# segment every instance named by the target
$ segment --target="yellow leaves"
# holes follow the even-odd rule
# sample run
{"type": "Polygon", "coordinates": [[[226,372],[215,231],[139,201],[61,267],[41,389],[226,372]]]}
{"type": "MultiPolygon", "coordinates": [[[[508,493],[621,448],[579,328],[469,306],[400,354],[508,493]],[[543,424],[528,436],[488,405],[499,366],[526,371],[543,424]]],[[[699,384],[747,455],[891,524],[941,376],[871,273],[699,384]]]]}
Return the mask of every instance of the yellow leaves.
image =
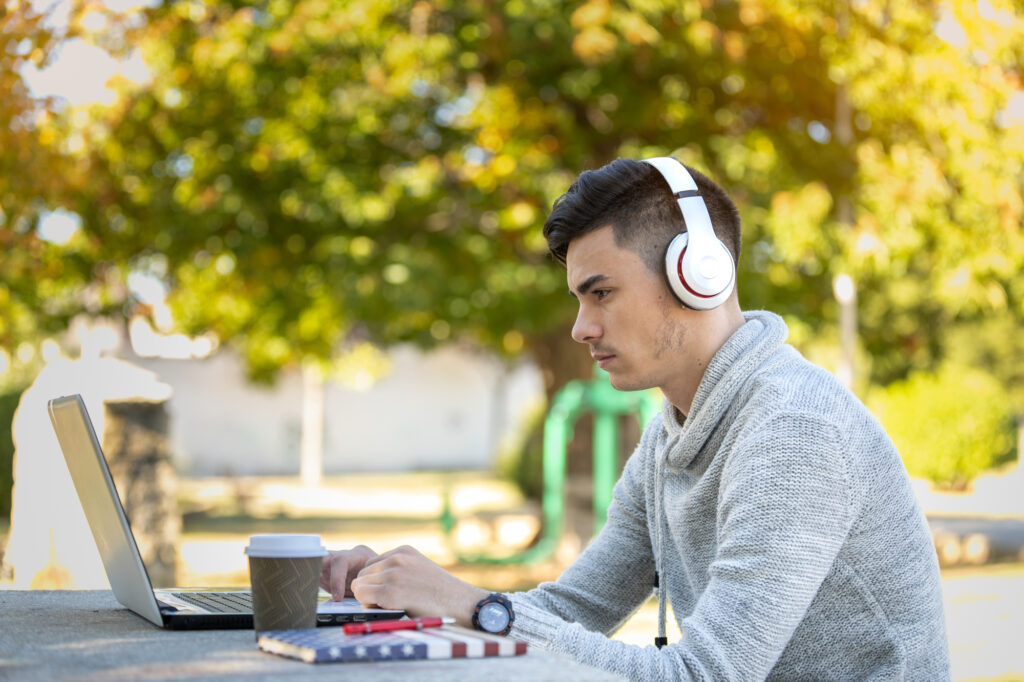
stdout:
{"type": "Polygon", "coordinates": [[[333,205],[353,195],[355,191],[355,187],[342,171],[336,168],[331,168],[326,173],[322,186],[323,196],[333,205]]]}
{"type": "Polygon", "coordinates": [[[954,269],[944,273],[940,287],[943,293],[951,299],[958,299],[963,300],[967,298],[968,287],[971,283],[972,278],[970,270],[966,265],[962,265],[954,269]]]}
{"type": "Polygon", "coordinates": [[[890,246],[899,245],[900,250],[918,248],[922,238],[916,229],[916,222],[924,220],[933,221],[927,215],[952,198],[952,190],[937,159],[919,145],[907,144],[895,144],[886,152],[878,142],[870,142],[858,146],[859,173],[871,182],[866,182],[861,197],[864,209],[875,214],[885,233],[885,240],[890,246]]]}
{"type": "Polygon", "coordinates": [[[273,16],[277,18],[283,18],[288,16],[292,11],[291,3],[286,0],[271,0],[268,5],[268,12],[273,16]]]}
{"type": "Polygon", "coordinates": [[[618,42],[614,34],[601,27],[589,26],[576,35],[572,45],[574,53],[587,65],[598,65],[608,60],[614,53],[618,42]]]}
{"type": "Polygon", "coordinates": [[[575,10],[571,16],[571,25],[578,30],[582,30],[591,27],[601,26],[607,24],[611,16],[611,8],[609,0],[589,0],[575,10]]]}
{"type": "Polygon", "coordinates": [[[373,253],[376,248],[376,243],[371,239],[365,236],[357,236],[352,239],[349,246],[349,253],[357,260],[361,261],[367,259],[373,253]]]}
{"type": "Polygon", "coordinates": [[[705,56],[711,53],[715,43],[718,39],[720,35],[720,30],[712,23],[701,19],[690,23],[685,32],[688,42],[692,44],[698,53],[705,56]]]}
{"type": "Polygon", "coordinates": [[[383,279],[390,284],[397,286],[405,284],[410,279],[410,270],[405,264],[399,263],[393,263],[386,266],[383,270],[383,279]]]}
{"type": "Polygon", "coordinates": [[[745,38],[739,31],[728,31],[723,34],[723,48],[726,55],[732,62],[740,62],[746,57],[746,51],[745,38]]]}
{"type": "Polygon", "coordinates": [[[366,220],[373,222],[380,222],[390,218],[393,214],[393,205],[382,197],[374,195],[369,195],[362,198],[360,205],[362,213],[366,220]]]}
{"type": "Polygon", "coordinates": [[[392,371],[392,362],[388,354],[372,344],[364,342],[355,345],[342,351],[334,358],[331,375],[335,381],[352,390],[367,390],[392,371]]]}
{"type": "Polygon", "coordinates": [[[501,151],[507,138],[522,124],[528,125],[532,123],[522,119],[531,113],[520,108],[524,106],[515,89],[506,84],[480,88],[480,98],[473,110],[465,118],[465,125],[479,127],[480,131],[476,140],[477,145],[495,154],[501,151]]]}
{"type": "Polygon", "coordinates": [[[419,160],[415,165],[398,168],[387,180],[397,185],[411,196],[420,197],[429,195],[437,184],[441,182],[442,168],[440,160],[435,155],[428,155],[419,160]]]}
{"type": "Polygon", "coordinates": [[[519,229],[529,226],[536,218],[536,208],[531,204],[524,201],[517,201],[510,207],[509,214],[513,227],[519,229]]]}
{"type": "Polygon", "coordinates": [[[309,342],[314,341],[323,336],[324,321],[330,319],[332,311],[329,305],[324,305],[325,297],[321,297],[313,299],[313,305],[306,309],[300,314],[296,325],[296,329],[299,339],[309,342]]]}
{"type": "Polygon", "coordinates": [[[741,22],[748,26],[754,26],[763,23],[769,14],[764,5],[763,0],[741,0],[739,4],[739,15],[741,22]]]}
{"type": "Polygon", "coordinates": [[[510,354],[515,354],[520,352],[525,346],[525,338],[518,330],[510,330],[502,337],[502,346],[505,351],[510,354]]]}
{"type": "Polygon", "coordinates": [[[994,310],[1006,310],[1008,302],[1006,291],[1000,283],[993,281],[988,281],[985,285],[985,297],[990,308],[994,310]]]}
{"type": "Polygon", "coordinates": [[[373,64],[364,70],[364,76],[367,83],[376,90],[380,92],[387,92],[388,88],[388,78],[386,73],[382,67],[377,64],[373,64]]]}
{"type": "Polygon", "coordinates": [[[409,24],[410,32],[413,36],[421,37],[427,33],[428,21],[433,8],[430,3],[424,0],[420,0],[413,7],[410,12],[409,24]]]}
{"type": "Polygon", "coordinates": [[[477,136],[477,145],[483,149],[493,153],[497,153],[501,150],[504,143],[504,135],[493,128],[484,128],[477,136]]]}
{"type": "Polygon", "coordinates": [[[771,209],[766,219],[765,224],[776,250],[785,264],[797,264],[826,257],[827,243],[824,237],[824,226],[832,207],[832,195],[822,182],[811,182],[796,191],[782,191],[774,194],[771,201],[771,209]]]}
{"type": "Polygon", "coordinates": [[[537,219],[537,211],[535,206],[527,201],[519,200],[499,212],[499,219],[498,223],[501,229],[511,231],[519,231],[534,225],[537,219]]]}
{"type": "Polygon", "coordinates": [[[43,145],[48,147],[53,145],[58,139],[58,132],[51,127],[45,127],[40,131],[37,140],[43,145]]]}
{"type": "Polygon", "coordinates": [[[638,14],[630,12],[622,15],[620,21],[620,30],[622,34],[630,44],[634,45],[649,44],[656,44],[661,37],[659,32],[638,14]]]}
{"type": "Polygon", "coordinates": [[[589,66],[599,65],[609,60],[617,50],[620,36],[631,45],[656,44],[660,39],[660,34],[642,15],[617,7],[613,8],[608,0],[589,0],[574,11],[570,20],[572,27],[578,31],[573,40],[572,47],[574,54],[589,66]]]}
{"type": "Polygon", "coordinates": [[[767,173],[773,169],[778,162],[778,153],[772,140],[764,134],[759,133],[754,135],[752,140],[748,143],[749,155],[747,161],[749,168],[756,171],[767,173]]]}
{"type": "Polygon", "coordinates": [[[238,61],[230,65],[227,70],[227,82],[231,91],[237,94],[250,94],[255,84],[255,72],[250,63],[243,61],[238,61]]]}
{"type": "Polygon", "coordinates": [[[178,65],[171,71],[171,79],[175,84],[182,85],[188,81],[192,73],[192,69],[188,66],[184,65],[178,65]]]}
{"type": "Polygon", "coordinates": [[[995,189],[995,204],[999,212],[1000,224],[1003,230],[1009,233],[1019,232],[1024,215],[1024,202],[1022,198],[1020,185],[1007,178],[1002,178],[995,189]]]}
{"type": "Polygon", "coordinates": [[[515,158],[507,154],[502,154],[496,158],[492,166],[495,175],[502,177],[512,174],[516,168],[516,163],[515,158]]]}

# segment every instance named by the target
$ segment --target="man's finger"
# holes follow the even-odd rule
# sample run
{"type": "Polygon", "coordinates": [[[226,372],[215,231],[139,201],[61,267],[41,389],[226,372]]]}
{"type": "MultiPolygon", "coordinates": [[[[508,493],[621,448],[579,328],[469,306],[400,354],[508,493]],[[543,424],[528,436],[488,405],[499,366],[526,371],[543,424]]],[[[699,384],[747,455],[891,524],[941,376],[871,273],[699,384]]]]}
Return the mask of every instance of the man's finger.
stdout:
{"type": "Polygon", "coordinates": [[[386,585],[369,580],[358,578],[352,582],[351,586],[354,597],[365,607],[376,608],[393,608],[385,605],[386,601],[385,595],[388,591],[386,585]]]}
{"type": "Polygon", "coordinates": [[[342,561],[339,566],[337,563],[333,568],[330,579],[329,590],[334,601],[340,601],[345,597],[347,585],[348,573],[347,565],[342,561]]]}
{"type": "Polygon", "coordinates": [[[369,567],[382,562],[386,561],[392,557],[392,556],[399,550],[395,549],[376,556],[368,559],[365,563],[363,568],[364,570],[369,567]]]}
{"type": "Polygon", "coordinates": [[[331,592],[333,600],[338,601],[344,598],[346,590],[349,567],[349,558],[341,554],[330,556],[330,561],[328,565],[327,583],[324,588],[331,592]]]}
{"type": "Polygon", "coordinates": [[[408,545],[404,545],[368,559],[364,565],[364,569],[370,566],[394,558],[392,557],[414,554],[420,554],[414,549],[408,545]]]}
{"type": "Polygon", "coordinates": [[[396,550],[391,551],[373,558],[367,561],[359,572],[359,575],[378,573],[385,570],[390,567],[399,565],[397,562],[396,550]]]}

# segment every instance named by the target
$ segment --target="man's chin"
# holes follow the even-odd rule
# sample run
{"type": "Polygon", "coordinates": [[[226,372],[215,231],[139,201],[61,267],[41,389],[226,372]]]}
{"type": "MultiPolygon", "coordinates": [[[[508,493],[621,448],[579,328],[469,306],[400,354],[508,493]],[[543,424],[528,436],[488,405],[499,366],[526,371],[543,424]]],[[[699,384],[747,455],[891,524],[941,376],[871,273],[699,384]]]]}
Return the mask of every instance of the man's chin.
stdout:
{"type": "Polygon", "coordinates": [[[633,391],[642,390],[652,387],[644,382],[638,380],[637,378],[625,376],[614,372],[609,372],[610,385],[617,390],[622,391],[633,391]]]}

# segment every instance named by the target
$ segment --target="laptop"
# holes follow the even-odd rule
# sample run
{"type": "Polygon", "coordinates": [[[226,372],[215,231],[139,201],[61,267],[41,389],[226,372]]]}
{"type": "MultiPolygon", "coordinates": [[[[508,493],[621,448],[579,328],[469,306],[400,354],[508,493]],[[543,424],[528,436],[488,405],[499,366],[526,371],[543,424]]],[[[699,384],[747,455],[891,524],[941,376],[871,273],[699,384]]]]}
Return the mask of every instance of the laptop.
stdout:
{"type": "MultiPolygon", "coordinates": [[[[119,603],[157,626],[170,629],[244,629],[253,627],[251,592],[243,590],[219,591],[208,590],[186,591],[153,589],[92,424],[81,396],[76,394],[48,401],[49,414],[87,520],[93,534],[112,590],[119,603]]],[[[317,615],[317,625],[331,625],[372,620],[402,618],[403,610],[365,608],[353,597],[334,603],[322,592],[317,615]]]]}

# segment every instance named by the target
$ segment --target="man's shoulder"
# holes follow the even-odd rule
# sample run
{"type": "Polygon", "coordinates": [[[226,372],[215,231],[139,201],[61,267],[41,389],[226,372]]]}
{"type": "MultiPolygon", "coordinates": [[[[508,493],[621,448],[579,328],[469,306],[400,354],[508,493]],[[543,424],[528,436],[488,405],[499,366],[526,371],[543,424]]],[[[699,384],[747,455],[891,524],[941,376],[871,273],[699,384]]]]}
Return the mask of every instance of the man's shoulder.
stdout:
{"type": "Polygon", "coordinates": [[[793,346],[783,345],[752,375],[741,397],[739,406],[743,412],[753,412],[788,419],[809,419],[832,425],[842,433],[848,433],[851,426],[859,423],[865,426],[877,426],[877,422],[860,399],[845,386],[830,372],[806,359],[793,346]]]}
{"type": "Polygon", "coordinates": [[[803,358],[796,350],[787,346],[782,348],[751,380],[736,408],[734,420],[730,426],[740,442],[775,443],[780,450],[785,451],[800,443],[830,453],[837,466],[841,462],[851,476],[858,479],[873,479],[879,469],[899,469],[899,454],[882,426],[861,400],[828,371],[803,358]]]}

